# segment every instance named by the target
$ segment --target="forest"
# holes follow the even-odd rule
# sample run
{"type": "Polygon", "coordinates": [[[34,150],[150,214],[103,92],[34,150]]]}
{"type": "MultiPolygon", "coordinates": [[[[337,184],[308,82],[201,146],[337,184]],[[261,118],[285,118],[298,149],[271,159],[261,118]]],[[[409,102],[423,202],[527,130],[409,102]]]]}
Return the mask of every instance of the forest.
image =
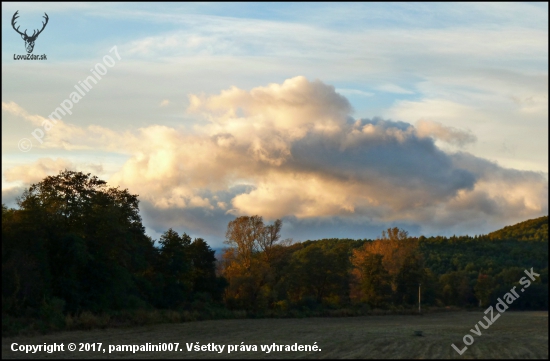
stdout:
{"type": "Polygon", "coordinates": [[[548,216],[533,219],[484,235],[452,237],[411,237],[406,230],[395,228],[385,229],[377,239],[326,239],[297,242],[281,240],[282,220],[267,224],[260,215],[237,217],[227,225],[226,247],[218,260],[206,240],[168,229],[157,241],[147,236],[139,212],[139,198],[125,189],[109,188],[106,182],[90,174],[66,170],[29,187],[18,200],[18,210],[2,205],[2,310],[3,336],[31,326],[44,331],[64,329],[84,318],[104,317],[108,326],[131,319],[138,323],[149,313],[167,315],[159,321],[172,321],[238,317],[293,317],[366,314],[373,310],[388,310],[396,312],[418,311],[419,290],[423,309],[452,307],[467,308],[489,307],[520,281],[531,268],[539,275],[509,308],[523,310],[548,310],[548,216]]]}

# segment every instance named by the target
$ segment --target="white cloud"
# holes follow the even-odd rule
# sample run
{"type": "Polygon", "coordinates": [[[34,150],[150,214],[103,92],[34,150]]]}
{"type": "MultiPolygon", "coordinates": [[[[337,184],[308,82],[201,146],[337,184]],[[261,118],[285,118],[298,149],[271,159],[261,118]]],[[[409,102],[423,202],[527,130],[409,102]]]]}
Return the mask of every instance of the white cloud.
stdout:
{"type": "Polygon", "coordinates": [[[452,127],[444,126],[440,123],[421,119],[416,123],[416,132],[419,137],[428,137],[428,136],[453,144],[460,146],[475,142],[476,138],[471,131],[465,131],[452,127]]]}
{"type": "MultiPolygon", "coordinates": [[[[333,87],[318,80],[310,81],[303,77],[295,77],[282,83],[253,88],[249,91],[233,87],[216,95],[191,95],[188,113],[203,119],[191,132],[168,126],[152,125],[132,131],[118,132],[106,128],[91,126],[81,128],[61,122],[48,135],[49,146],[63,148],[68,144],[129,154],[131,158],[108,180],[111,185],[126,187],[140,196],[147,210],[147,219],[159,221],[159,215],[172,210],[184,218],[178,221],[200,233],[209,216],[224,221],[229,215],[260,214],[268,218],[291,217],[299,222],[309,219],[347,219],[353,222],[408,222],[439,230],[465,222],[471,217],[486,217],[496,222],[512,222],[546,213],[548,184],[543,174],[505,169],[493,163],[466,153],[449,154],[438,148],[433,138],[460,145],[473,142],[475,138],[470,132],[429,120],[419,121],[416,127],[409,123],[379,119],[351,119],[352,106],[333,87]]],[[[29,182],[31,174],[38,176],[37,169],[44,169],[43,174],[68,165],[64,160],[43,160],[29,167],[21,166],[4,172],[7,180],[29,182]]],[[[6,103],[5,110],[30,121],[38,120],[13,103],[6,103]]]]}
{"type": "Polygon", "coordinates": [[[384,84],[377,87],[377,89],[386,92],[400,94],[414,94],[414,92],[403,88],[404,87],[399,86],[395,84],[391,84],[387,83],[389,84],[384,84]]]}
{"type": "Polygon", "coordinates": [[[371,97],[375,94],[374,93],[362,91],[363,90],[353,89],[341,88],[337,88],[336,91],[341,94],[346,95],[357,95],[367,97],[371,97]]]}
{"type": "Polygon", "coordinates": [[[19,181],[25,184],[31,184],[36,183],[48,176],[58,174],[59,170],[69,169],[70,170],[74,169],[74,164],[65,159],[57,158],[56,160],[49,158],[40,158],[35,163],[31,164],[17,166],[7,170],[4,174],[5,179],[9,182],[19,181]]]}
{"type": "MultiPolygon", "coordinates": [[[[157,232],[174,225],[218,233],[236,213],[263,210],[271,215],[292,214],[285,218],[297,233],[306,223],[323,237],[332,228],[345,232],[377,224],[376,234],[388,222],[407,222],[409,229],[419,229],[418,221],[432,232],[471,232],[487,227],[488,232],[545,208],[536,202],[537,194],[544,198],[548,168],[548,5],[544,3],[371,4],[261,5],[262,12],[249,11],[248,5],[195,3],[138,5],[107,4],[103,6],[46,4],[41,11],[31,4],[2,3],[3,13],[24,12],[23,20],[41,19],[44,11],[67,15],[70,21],[56,24],[68,35],[61,46],[41,39],[47,53],[58,54],[46,62],[12,62],[13,50],[22,51],[21,38],[8,36],[3,57],[2,98],[3,170],[36,162],[37,157],[64,158],[78,168],[84,163],[101,164],[112,182],[126,185],[139,195],[148,218],[157,232]],[[24,157],[17,148],[17,141],[42,125],[47,116],[115,43],[123,60],[65,117],[24,157]],[[452,161],[454,152],[465,149],[481,160],[490,160],[482,168],[542,171],[517,184],[511,181],[512,173],[506,173],[504,184],[486,172],[476,171],[452,161]],[[298,73],[309,79],[321,78],[337,88],[291,78],[286,85],[283,81],[298,73]],[[86,39],[73,32],[74,19],[93,19],[78,24],[86,39]],[[349,96],[350,107],[338,102],[338,96],[349,96]],[[510,197],[498,198],[510,186],[510,197]],[[189,107],[188,93],[195,102],[189,107]],[[273,189],[279,196],[269,198],[273,189]]],[[[5,182],[8,188],[23,181],[5,182]]]]}

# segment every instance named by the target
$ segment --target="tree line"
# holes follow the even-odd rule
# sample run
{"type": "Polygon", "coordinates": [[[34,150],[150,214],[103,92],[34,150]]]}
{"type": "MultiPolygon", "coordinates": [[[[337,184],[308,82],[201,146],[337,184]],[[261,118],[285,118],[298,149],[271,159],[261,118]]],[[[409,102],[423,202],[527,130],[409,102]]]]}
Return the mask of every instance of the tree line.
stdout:
{"type": "MultiPolygon", "coordinates": [[[[274,309],[284,311],[291,309],[312,310],[362,307],[388,309],[398,307],[417,307],[420,288],[422,304],[429,306],[483,307],[495,303],[514,285],[522,288],[519,283],[526,270],[534,269],[540,276],[530,286],[528,291],[512,305],[512,309],[548,309],[548,237],[544,240],[507,239],[499,240],[489,236],[433,237],[410,237],[406,231],[398,228],[389,228],[376,240],[327,239],[291,244],[271,243],[268,253],[261,247],[263,222],[260,216],[243,216],[229,223],[227,242],[230,247],[224,252],[221,270],[228,283],[225,293],[226,307],[259,310],[274,309]],[[246,243],[234,241],[236,235],[248,235],[246,243]],[[239,233],[235,233],[235,224],[239,224],[239,233]],[[254,235],[258,235],[254,246],[254,235]]],[[[542,226],[548,222],[548,216],[537,222],[542,226]]],[[[270,227],[280,228],[280,220],[270,227]]]]}
{"type": "Polygon", "coordinates": [[[323,310],[412,307],[417,304],[420,283],[423,304],[434,306],[485,306],[494,302],[521,279],[524,269],[533,267],[540,276],[512,307],[523,309],[548,309],[548,216],[503,229],[485,236],[441,237],[411,237],[404,229],[389,228],[377,240],[327,239],[295,243],[290,240],[281,240],[282,220],[267,225],[260,215],[238,217],[229,223],[226,234],[226,248],[218,261],[206,240],[168,229],[157,242],[146,235],[139,212],[139,198],[126,190],[107,187],[106,182],[88,174],[66,170],[29,187],[18,200],[19,209],[2,207],[2,316],[40,316],[54,305],[65,314],[76,314],[88,311],[96,313],[133,309],[205,310],[209,307],[246,311],[252,315],[292,315],[323,310]]]}
{"type": "Polygon", "coordinates": [[[117,188],[108,188],[105,182],[96,177],[73,171],[65,171],[56,176],[50,176],[26,190],[18,200],[19,210],[2,207],[2,310],[4,314],[22,315],[39,309],[50,300],[63,304],[62,309],[68,313],[93,312],[150,307],[165,309],[188,308],[197,299],[222,303],[224,279],[216,275],[215,253],[202,238],[193,239],[185,233],[181,235],[170,229],[161,236],[157,247],[154,240],[146,235],[139,213],[137,196],[117,188]]]}

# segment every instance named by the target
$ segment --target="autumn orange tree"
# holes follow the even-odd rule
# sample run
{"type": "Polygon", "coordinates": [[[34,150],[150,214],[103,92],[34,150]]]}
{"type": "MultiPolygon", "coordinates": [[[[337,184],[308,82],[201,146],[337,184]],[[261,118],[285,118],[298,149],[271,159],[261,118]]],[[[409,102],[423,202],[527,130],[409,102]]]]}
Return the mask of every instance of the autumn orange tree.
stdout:
{"type": "Polygon", "coordinates": [[[282,227],[282,220],[277,220],[271,225],[265,225],[261,216],[255,215],[253,216],[241,216],[230,222],[227,229],[225,243],[229,245],[223,255],[223,266],[222,273],[229,283],[225,293],[225,300],[228,306],[233,308],[258,309],[267,308],[269,301],[269,295],[271,288],[268,284],[271,272],[271,264],[275,247],[280,238],[280,231],[282,227]]]}
{"type": "Polygon", "coordinates": [[[391,300],[392,289],[391,288],[391,276],[383,265],[382,260],[383,256],[379,254],[368,253],[360,250],[357,250],[352,257],[352,262],[355,267],[353,271],[354,281],[350,297],[356,301],[367,303],[373,307],[385,307],[391,300]]]}
{"type": "Polygon", "coordinates": [[[365,243],[362,247],[354,250],[351,258],[353,266],[351,288],[351,296],[354,301],[365,302],[376,308],[393,301],[395,304],[414,303],[414,296],[418,289],[418,285],[425,277],[422,257],[418,249],[418,239],[409,236],[407,231],[394,227],[382,232],[382,236],[377,240],[365,243]]]}

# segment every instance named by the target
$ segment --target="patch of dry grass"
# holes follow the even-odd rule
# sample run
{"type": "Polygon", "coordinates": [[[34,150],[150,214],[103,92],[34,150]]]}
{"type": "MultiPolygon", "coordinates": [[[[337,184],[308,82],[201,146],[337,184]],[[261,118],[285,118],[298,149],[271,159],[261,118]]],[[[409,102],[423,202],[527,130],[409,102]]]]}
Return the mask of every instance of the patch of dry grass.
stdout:
{"type": "Polygon", "coordinates": [[[481,328],[482,336],[474,336],[474,343],[460,357],[451,346],[463,347],[462,338],[485,315],[480,312],[460,312],[427,314],[423,316],[397,315],[356,317],[308,318],[302,319],[247,319],[217,320],[171,324],[161,324],[127,328],[64,332],[34,337],[11,337],[2,339],[2,358],[250,358],[460,358],[537,358],[548,359],[548,312],[509,312],[504,313],[487,331],[481,328]],[[182,352],[141,352],[134,354],[130,352],[99,353],[95,352],[71,352],[26,354],[9,350],[13,342],[24,344],[62,343],[99,342],[106,348],[110,345],[179,342],[182,352]],[[316,342],[322,350],[317,352],[274,352],[267,354],[258,348],[257,352],[237,352],[227,353],[227,349],[221,354],[214,352],[187,352],[185,344],[197,341],[203,344],[213,343],[239,345],[243,342],[248,345],[277,344],[312,344],[316,342]],[[424,337],[414,335],[414,330],[422,330],[424,337]]]}

